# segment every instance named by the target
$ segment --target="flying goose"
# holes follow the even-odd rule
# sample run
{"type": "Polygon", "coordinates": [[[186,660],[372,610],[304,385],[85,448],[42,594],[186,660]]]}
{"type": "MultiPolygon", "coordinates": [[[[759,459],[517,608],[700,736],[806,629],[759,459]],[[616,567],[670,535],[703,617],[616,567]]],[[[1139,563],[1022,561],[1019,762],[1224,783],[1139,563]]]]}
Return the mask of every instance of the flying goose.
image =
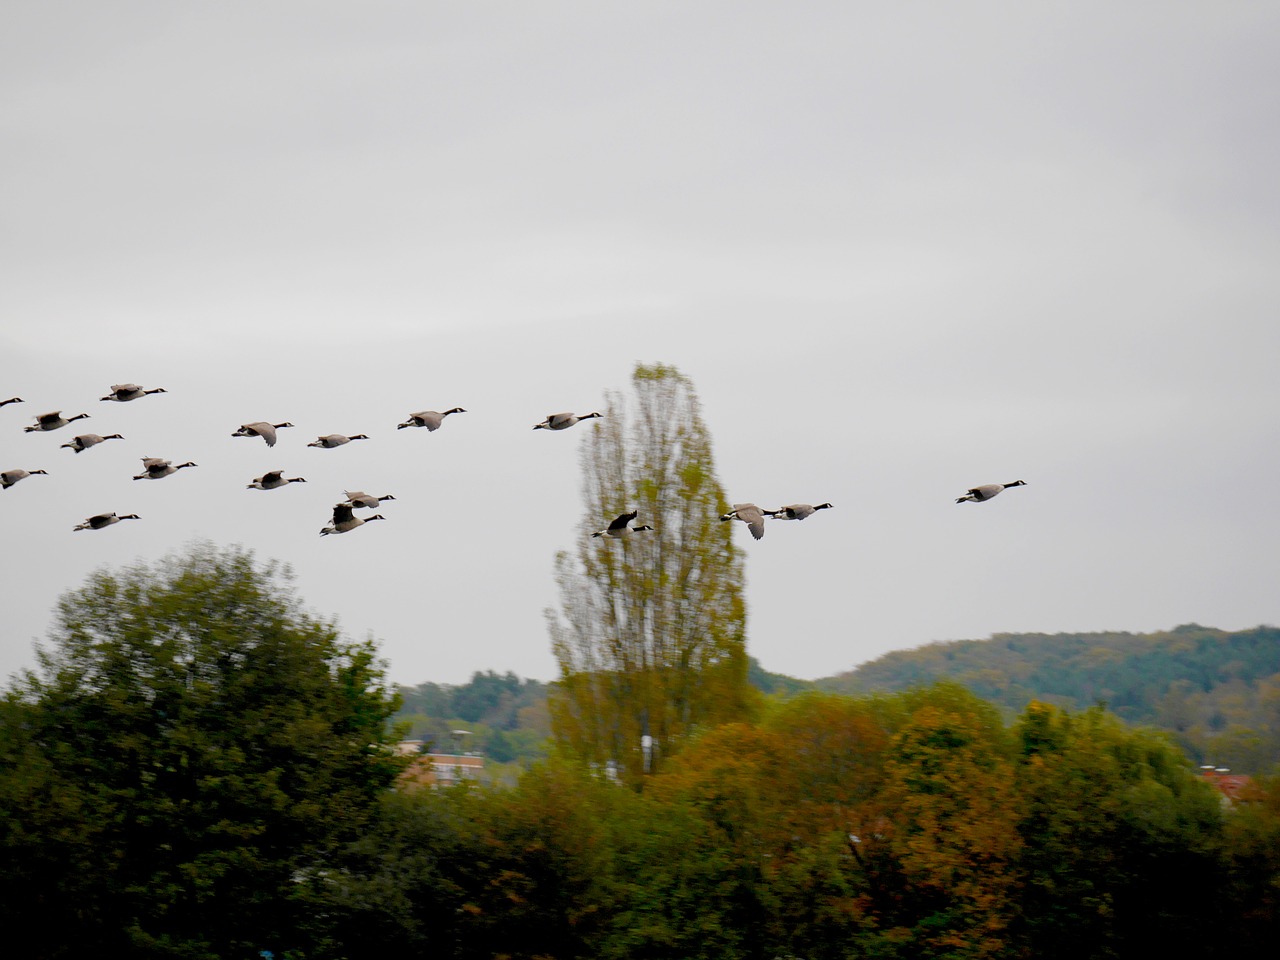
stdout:
{"type": "Polygon", "coordinates": [[[136,514],[117,516],[115,512],[110,512],[89,517],[84,522],[73,527],[73,532],[86,529],[99,530],[123,520],[140,519],[136,514]]]}
{"type": "Polygon", "coordinates": [[[24,427],[24,432],[49,431],[62,427],[75,420],[87,418],[90,416],[84,413],[67,418],[63,418],[60,411],[54,411],[49,413],[41,414],[35,418],[35,425],[24,427]]]}
{"type": "Polygon", "coordinates": [[[0,407],[12,403],[20,403],[24,402],[22,398],[14,397],[9,399],[4,400],[0,400],[0,407]]]}
{"type": "Polygon", "coordinates": [[[762,511],[758,506],[752,503],[734,504],[731,511],[721,516],[721,521],[740,520],[746,523],[753,537],[758,540],[764,536],[764,514],[768,512],[772,515],[773,511],[762,511]]]}
{"type": "Polygon", "coordinates": [[[292,427],[292,423],[287,422],[275,424],[267,422],[254,422],[247,424],[241,425],[237,431],[232,434],[233,437],[261,437],[266,443],[268,447],[274,447],[277,438],[276,431],[283,428],[292,427]]]}
{"type": "Polygon", "coordinates": [[[99,399],[103,401],[112,401],[125,402],[134,400],[149,394],[168,392],[163,388],[146,389],[136,384],[118,384],[112,386],[110,394],[99,399]]]}
{"type": "Polygon", "coordinates": [[[143,473],[133,477],[134,480],[145,479],[160,479],[171,475],[183,468],[198,466],[190,461],[173,466],[170,461],[160,458],[151,458],[147,457],[142,458],[144,469],[143,473]]]}
{"type": "Polygon", "coordinates": [[[333,519],[330,524],[321,529],[320,535],[339,534],[348,532],[369,521],[386,519],[382,515],[376,514],[366,518],[355,517],[353,513],[353,506],[348,503],[337,503],[333,509],[333,519]]]}
{"type": "Polygon", "coordinates": [[[814,506],[809,504],[795,504],[784,506],[774,511],[762,511],[774,519],[795,520],[803,520],[819,510],[832,508],[832,504],[828,502],[814,506]]]}
{"type": "Polygon", "coordinates": [[[1025,485],[1025,481],[1017,480],[1010,483],[1003,484],[997,483],[981,485],[970,489],[965,495],[956,499],[955,503],[961,503],[966,501],[983,502],[990,500],[1007,488],[1025,485]]]}
{"type": "Polygon", "coordinates": [[[430,431],[436,431],[442,424],[446,416],[467,411],[459,406],[442,412],[432,411],[423,411],[411,414],[406,422],[398,424],[397,429],[402,429],[408,427],[425,427],[430,431]]]}
{"type": "Polygon", "coordinates": [[[368,508],[372,509],[378,507],[380,502],[393,499],[397,499],[392,495],[386,495],[381,497],[377,497],[367,494],[362,491],[344,491],[344,495],[348,503],[354,508],[368,508]]]}
{"type": "Polygon", "coordinates": [[[653,526],[645,525],[633,527],[629,526],[630,522],[636,519],[639,511],[632,512],[620,515],[605,528],[592,534],[593,538],[607,537],[615,539],[621,539],[637,532],[654,530],[653,526]]]}
{"type": "Polygon", "coordinates": [[[76,453],[82,452],[88,448],[110,439],[124,439],[122,435],[116,434],[103,436],[95,434],[86,434],[75,436],[71,442],[61,445],[62,448],[71,448],[76,453]]]}
{"type": "Polygon", "coordinates": [[[306,482],[305,478],[283,478],[283,470],[274,470],[254,479],[252,483],[247,485],[247,489],[269,490],[278,488],[294,482],[306,482]]]}
{"type": "Polygon", "coordinates": [[[30,470],[20,469],[14,469],[0,472],[0,489],[7,489],[26,477],[39,474],[42,475],[47,475],[47,471],[43,469],[30,470]]]}
{"type": "Polygon", "coordinates": [[[334,448],[345,444],[353,440],[363,440],[369,438],[362,434],[352,435],[332,434],[318,437],[316,441],[306,445],[310,447],[327,448],[334,448]]]}
{"type": "Polygon", "coordinates": [[[596,412],[578,415],[568,412],[549,414],[544,421],[534,425],[533,429],[564,430],[586,419],[603,417],[600,413],[596,412]]]}

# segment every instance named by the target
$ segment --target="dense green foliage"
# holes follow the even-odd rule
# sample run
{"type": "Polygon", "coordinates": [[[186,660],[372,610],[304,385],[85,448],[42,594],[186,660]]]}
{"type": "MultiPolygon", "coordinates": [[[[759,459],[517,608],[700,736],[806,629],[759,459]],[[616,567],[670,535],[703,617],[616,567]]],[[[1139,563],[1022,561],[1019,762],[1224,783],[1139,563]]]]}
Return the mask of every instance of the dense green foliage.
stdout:
{"type": "Polygon", "coordinates": [[[51,646],[39,653],[39,669],[18,679],[0,701],[0,907],[13,956],[44,957],[81,955],[87,947],[108,956],[205,957],[248,956],[292,939],[304,913],[307,884],[338,850],[364,834],[375,801],[395,779],[399,766],[386,748],[388,716],[395,707],[370,644],[344,644],[331,626],[304,615],[280,571],[257,567],[248,553],[198,548],[189,555],[116,573],[102,572],[60,601],[51,646]]]}
{"type": "MultiPolygon", "coordinates": [[[[1280,940],[1280,782],[1260,777],[1232,808],[1166,736],[1128,724],[1100,704],[1075,710],[1035,699],[1013,712],[951,681],[854,696],[810,691],[769,698],[749,717],[697,725],[658,771],[625,785],[576,759],[557,756],[532,765],[507,788],[465,786],[438,791],[407,786],[388,747],[395,704],[370,644],[350,644],[302,611],[282,574],[239,552],[201,548],[158,565],[98,575],[62,601],[50,648],[0,698],[0,913],[11,953],[40,960],[95,951],[110,956],[205,958],[274,956],[302,960],[398,956],[610,960],[992,960],[1269,955],[1280,940]]],[[[439,710],[485,734],[515,734],[540,706],[541,685],[487,672],[458,688],[425,684],[411,691],[408,718],[439,710]]],[[[783,692],[796,683],[759,673],[783,692]]]]}
{"type": "Polygon", "coordinates": [[[1232,633],[1192,624],[1156,634],[1000,634],[984,641],[954,641],[889,653],[850,672],[816,682],[821,689],[848,694],[900,690],[942,679],[954,680],[984,699],[1003,707],[1010,716],[1035,699],[1078,711],[1100,703],[1129,723],[1169,730],[1192,759],[1252,772],[1270,771],[1280,758],[1280,628],[1264,627],[1232,633]]]}
{"type": "Polygon", "coordinates": [[[1165,739],[1129,728],[1098,707],[1077,714],[1036,702],[1008,726],[995,708],[955,685],[944,684],[899,694],[857,698],[812,693],[774,704],[760,721],[708,728],[636,793],[572,764],[535,765],[512,790],[401,793],[387,798],[379,825],[355,846],[321,895],[331,957],[424,955],[453,958],[807,958],[1047,958],[1236,955],[1241,944],[1272,945],[1280,934],[1280,803],[1274,792],[1258,791],[1256,801],[1233,812],[1165,739]]]}

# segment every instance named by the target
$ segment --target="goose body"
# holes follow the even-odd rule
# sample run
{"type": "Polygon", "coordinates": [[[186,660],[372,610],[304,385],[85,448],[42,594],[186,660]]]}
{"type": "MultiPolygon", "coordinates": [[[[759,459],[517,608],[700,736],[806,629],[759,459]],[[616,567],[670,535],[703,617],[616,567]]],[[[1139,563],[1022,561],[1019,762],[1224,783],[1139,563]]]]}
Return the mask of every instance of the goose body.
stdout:
{"type": "Polygon", "coordinates": [[[104,401],[110,401],[127,402],[151,394],[167,392],[164,388],[145,389],[137,384],[118,384],[111,387],[111,393],[100,399],[104,401]]]}
{"type": "Polygon", "coordinates": [[[731,511],[721,516],[721,521],[738,520],[745,522],[752,536],[757,540],[761,539],[764,534],[764,516],[766,512],[753,503],[734,504],[731,511]]]}
{"type": "Polygon", "coordinates": [[[965,495],[956,499],[955,503],[962,503],[967,501],[978,502],[984,502],[993,498],[1007,488],[1024,485],[1026,481],[1018,480],[1005,484],[996,483],[982,485],[969,489],[965,495]]]}
{"type": "Polygon", "coordinates": [[[135,514],[117,516],[115,512],[110,512],[96,515],[88,518],[82,523],[73,527],[73,531],[89,529],[94,530],[101,529],[124,520],[141,519],[135,514]]]}
{"type": "Polygon", "coordinates": [[[268,447],[273,447],[277,439],[277,430],[294,426],[288,422],[274,424],[267,422],[254,422],[242,425],[231,436],[236,437],[261,437],[266,443],[268,447]]]}
{"type": "Polygon", "coordinates": [[[198,466],[190,461],[174,466],[170,461],[159,458],[143,458],[144,469],[142,473],[133,477],[134,480],[145,479],[160,479],[171,475],[184,468],[198,466]]]}
{"type": "Polygon", "coordinates": [[[47,471],[43,469],[30,470],[20,469],[14,469],[0,472],[0,489],[7,489],[26,477],[34,475],[47,475],[47,471]]]}
{"type": "Polygon", "coordinates": [[[802,504],[795,504],[784,506],[775,511],[763,511],[774,519],[795,520],[802,520],[812,515],[819,510],[832,508],[832,503],[823,503],[818,505],[802,504]]]}
{"type": "Polygon", "coordinates": [[[306,445],[311,447],[326,448],[333,448],[344,445],[353,440],[364,440],[369,438],[365,435],[359,434],[350,436],[337,434],[330,434],[332,435],[321,436],[315,441],[306,445]]]}
{"type": "Polygon", "coordinates": [[[61,445],[62,448],[71,448],[76,453],[82,452],[91,447],[110,439],[124,439],[122,435],[116,434],[102,436],[95,434],[86,434],[75,436],[71,442],[61,445]]]}
{"type": "Polygon", "coordinates": [[[578,415],[568,412],[549,414],[543,422],[534,425],[533,429],[544,429],[557,431],[566,429],[586,419],[603,417],[600,413],[594,412],[578,415]]]}
{"type": "Polygon", "coordinates": [[[330,524],[321,529],[320,534],[325,535],[345,533],[355,529],[367,522],[386,519],[382,515],[378,514],[365,518],[361,518],[354,516],[352,504],[347,503],[339,503],[333,507],[333,519],[330,524]]]}
{"type": "Polygon", "coordinates": [[[381,497],[377,497],[367,494],[362,491],[344,491],[344,495],[348,503],[354,508],[366,508],[373,509],[378,507],[382,501],[395,499],[394,495],[386,495],[381,497]]]}
{"type": "Polygon", "coordinates": [[[622,539],[638,532],[654,530],[652,526],[646,525],[631,527],[630,523],[637,518],[638,510],[620,515],[605,528],[592,534],[594,538],[608,537],[614,539],[622,539]]]}
{"type": "Polygon", "coordinates": [[[304,478],[283,478],[283,470],[274,470],[254,479],[246,488],[250,489],[267,490],[279,488],[295,482],[306,482],[304,478]]]}
{"type": "Polygon", "coordinates": [[[423,411],[410,414],[406,422],[398,424],[397,429],[401,429],[409,427],[424,427],[431,431],[435,431],[442,425],[444,418],[452,414],[468,412],[459,406],[442,412],[432,411],[423,411]]]}
{"type": "Polygon", "coordinates": [[[24,432],[49,431],[62,427],[76,420],[88,418],[88,414],[83,413],[67,418],[62,417],[61,411],[54,411],[49,413],[41,414],[35,418],[35,424],[24,428],[24,432]]]}

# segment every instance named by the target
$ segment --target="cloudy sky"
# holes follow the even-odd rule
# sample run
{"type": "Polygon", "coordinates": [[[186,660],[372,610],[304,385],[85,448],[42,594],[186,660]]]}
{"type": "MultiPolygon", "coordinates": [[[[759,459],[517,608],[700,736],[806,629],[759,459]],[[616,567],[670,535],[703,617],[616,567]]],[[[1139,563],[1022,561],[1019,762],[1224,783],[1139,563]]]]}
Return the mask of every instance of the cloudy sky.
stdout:
{"type": "Polygon", "coordinates": [[[1280,317],[1280,8],[1270,3],[813,3],[64,2],[17,0],[0,12],[0,396],[26,400],[0,408],[0,468],[48,469],[0,494],[0,589],[5,597],[0,676],[30,665],[57,599],[97,568],[157,560],[201,538],[292,564],[305,603],[355,637],[375,636],[395,682],[465,682],[476,669],[555,677],[542,611],[556,602],[552,557],[573,544],[583,518],[577,452],[592,426],[555,434],[529,429],[552,410],[596,410],[641,361],[675,364],[695,382],[714,441],[718,473],[731,501],[835,503],[805,523],[774,523],[760,543],[735,529],[748,555],[749,649],[768,669],[808,678],[831,675],[894,649],[1008,631],[1160,630],[1190,621],[1232,629],[1280,621],[1276,544],[1280,541],[1280,317]],[[338,538],[316,535],[344,488],[394,494],[381,522],[338,538]],[[438,432],[394,429],[412,410],[466,407],[438,432]],[[132,482],[142,455],[200,464],[159,482],[132,482]],[[253,420],[292,421],[274,449],[229,434],[253,420]],[[50,434],[24,433],[34,415],[56,409],[92,417],[50,434]],[[1027,480],[989,504],[954,504],[973,484],[1027,480]],[[97,399],[121,381],[169,390],[127,405],[97,399]],[[71,532],[86,515],[111,510],[143,517],[100,532],[71,532]],[[309,482],[263,493],[244,484],[274,467],[309,482]],[[78,455],[59,447],[80,431],[127,437],[78,455]],[[305,446],[327,432],[367,433],[371,440],[328,451],[305,446]]]}

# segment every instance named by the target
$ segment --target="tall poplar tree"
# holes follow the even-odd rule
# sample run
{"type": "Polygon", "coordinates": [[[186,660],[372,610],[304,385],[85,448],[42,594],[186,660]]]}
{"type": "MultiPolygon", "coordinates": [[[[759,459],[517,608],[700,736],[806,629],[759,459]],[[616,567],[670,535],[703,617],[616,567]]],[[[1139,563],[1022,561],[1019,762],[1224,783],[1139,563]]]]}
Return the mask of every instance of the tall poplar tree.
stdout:
{"type": "Polygon", "coordinates": [[[714,470],[711,442],[692,382],[672,366],[639,364],[632,375],[633,398],[609,392],[605,414],[580,452],[585,509],[577,551],[558,553],[555,563],[561,598],[560,612],[548,610],[548,622],[561,674],[551,696],[552,731],[561,746],[590,763],[615,764],[627,780],[635,783],[646,769],[652,770],[695,728],[741,717],[748,701],[742,559],[731,538],[731,525],[718,521],[728,506],[714,470]],[[590,536],[617,516],[637,510],[635,523],[656,528],[619,540],[590,536]]]}

